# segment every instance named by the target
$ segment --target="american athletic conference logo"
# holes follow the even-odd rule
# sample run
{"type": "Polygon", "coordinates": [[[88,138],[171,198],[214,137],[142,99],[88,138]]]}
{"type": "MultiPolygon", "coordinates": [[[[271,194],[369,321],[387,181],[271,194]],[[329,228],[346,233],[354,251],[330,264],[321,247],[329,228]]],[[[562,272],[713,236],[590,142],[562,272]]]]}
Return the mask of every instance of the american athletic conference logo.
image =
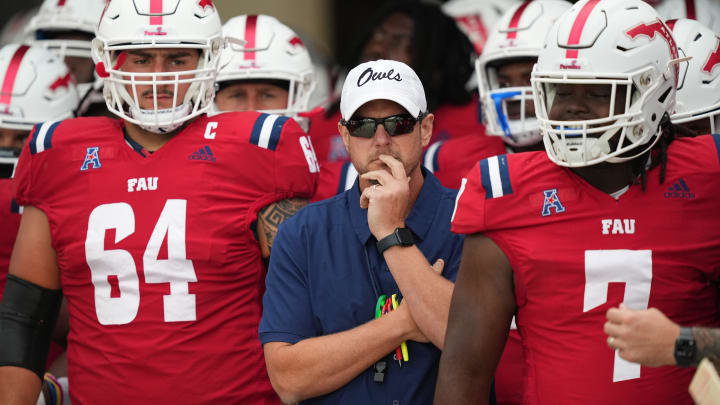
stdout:
{"type": "Polygon", "coordinates": [[[89,169],[98,169],[102,167],[100,160],[99,153],[100,147],[86,147],[86,155],[82,165],[80,169],[82,171],[86,171],[89,169]]]}
{"type": "Polygon", "coordinates": [[[566,210],[564,206],[561,202],[559,198],[557,189],[550,189],[543,191],[544,200],[541,215],[544,216],[549,216],[552,214],[552,210],[554,208],[556,215],[565,212],[566,210]]]}

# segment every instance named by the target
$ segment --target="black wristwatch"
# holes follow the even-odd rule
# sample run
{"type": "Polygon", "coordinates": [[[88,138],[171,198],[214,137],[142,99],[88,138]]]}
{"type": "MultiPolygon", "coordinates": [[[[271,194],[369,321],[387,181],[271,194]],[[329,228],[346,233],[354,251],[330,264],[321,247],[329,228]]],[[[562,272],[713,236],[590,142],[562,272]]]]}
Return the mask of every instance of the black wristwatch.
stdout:
{"type": "Polygon", "coordinates": [[[396,228],[394,232],[387,236],[381,239],[377,243],[377,248],[380,254],[382,255],[384,251],[393,246],[399,245],[404,247],[411,246],[415,244],[414,238],[411,230],[407,228],[396,228]]]}
{"type": "Polygon", "coordinates": [[[678,366],[683,367],[691,366],[696,354],[696,345],[692,330],[692,328],[686,327],[681,327],[679,336],[675,343],[674,357],[678,366]]]}

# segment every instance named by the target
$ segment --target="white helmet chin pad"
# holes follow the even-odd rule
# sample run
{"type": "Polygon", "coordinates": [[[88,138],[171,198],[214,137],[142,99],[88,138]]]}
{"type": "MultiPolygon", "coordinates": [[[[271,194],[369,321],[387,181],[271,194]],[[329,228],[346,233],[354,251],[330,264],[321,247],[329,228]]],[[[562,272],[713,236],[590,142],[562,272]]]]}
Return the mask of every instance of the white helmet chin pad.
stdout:
{"type": "Polygon", "coordinates": [[[568,161],[578,161],[593,160],[598,158],[605,154],[610,153],[610,147],[607,141],[596,138],[589,138],[583,142],[581,138],[568,138],[563,142],[554,142],[551,145],[555,153],[560,159],[568,161]]]}
{"type": "Polygon", "coordinates": [[[192,105],[189,103],[185,103],[175,108],[144,110],[137,107],[130,107],[130,116],[137,120],[141,124],[138,124],[141,128],[147,131],[159,134],[168,133],[174,131],[182,125],[186,118],[192,111],[192,105]],[[168,123],[163,125],[160,123],[168,123]]]}

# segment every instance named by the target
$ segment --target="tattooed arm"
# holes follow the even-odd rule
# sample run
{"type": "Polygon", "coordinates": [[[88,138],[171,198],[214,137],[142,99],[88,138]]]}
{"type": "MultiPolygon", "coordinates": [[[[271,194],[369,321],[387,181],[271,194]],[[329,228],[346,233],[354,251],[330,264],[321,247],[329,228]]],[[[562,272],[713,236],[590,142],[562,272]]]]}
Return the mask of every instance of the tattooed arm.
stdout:
{"type": "Polygon", "coordinates": [[[308,204],[308,199],[294,198],[279,201],[271,204],[262,209],[258,214],[257,225],[257,237],[264,260],[269,258],[271,248],[279,226],[285,220],[293,215],[303,207],[308,204]]]}
{"type": "Polygon", "coordinates": [[[696,368],[704,357],[709,359],[713,364],[717,370],[720,370],[720,328],[692,327],[693,334],[696,344],[696,355],[693,360],[692,365],[696,368]]]}

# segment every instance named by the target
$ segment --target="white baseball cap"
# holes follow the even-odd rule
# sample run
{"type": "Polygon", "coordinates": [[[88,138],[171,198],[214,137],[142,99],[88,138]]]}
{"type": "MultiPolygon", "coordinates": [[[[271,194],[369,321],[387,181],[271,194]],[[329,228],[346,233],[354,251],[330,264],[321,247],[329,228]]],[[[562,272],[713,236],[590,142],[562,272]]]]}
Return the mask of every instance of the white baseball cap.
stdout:
{"type": "Polygon", "coordinates": [[[414,118],[427,111],[427,104],[424,89],[420,80],[412,68],[401,62],[390,60],[375,60],[358,65],[350,71],[344,83],[341,95],[340,106],[342,119],[349,120],[358,108],[370,101],[381,99],[393,101],[405,108],[414,118]]]}

